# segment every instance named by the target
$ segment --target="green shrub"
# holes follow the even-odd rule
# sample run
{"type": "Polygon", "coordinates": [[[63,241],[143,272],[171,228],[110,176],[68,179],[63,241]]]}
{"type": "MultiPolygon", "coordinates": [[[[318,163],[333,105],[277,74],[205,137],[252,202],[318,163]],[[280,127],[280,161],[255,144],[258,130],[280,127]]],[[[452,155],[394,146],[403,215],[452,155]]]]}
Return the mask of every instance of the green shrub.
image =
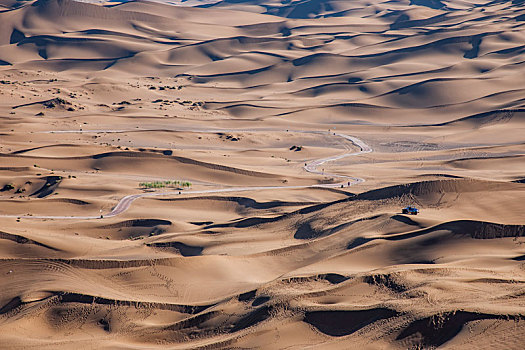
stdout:
{"type": "Polygon", "coordinates": [[[170,188],[177,187],[191,187],[192,183],[188,181],[180,181],[176,180],[172,181],[171,180],[167,180],[165,181],[161,181],[143,182],[139,183],[139,187],[141,188],[148,189],[161,188],[172,187],[170,188]]]}

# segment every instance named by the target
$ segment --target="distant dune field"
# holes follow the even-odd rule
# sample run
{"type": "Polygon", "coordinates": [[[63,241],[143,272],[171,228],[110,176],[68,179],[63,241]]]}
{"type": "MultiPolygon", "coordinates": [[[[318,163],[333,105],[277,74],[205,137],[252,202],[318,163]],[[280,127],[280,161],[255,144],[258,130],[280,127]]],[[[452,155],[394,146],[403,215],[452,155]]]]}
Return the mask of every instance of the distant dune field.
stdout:
{"type": "Polygon", "coordinates": [[[115,2],[59,0],[0,0],[0,321],[0,349],[525,349],[525,9],[523,1],[425,0],[364,1],[328,0],[192,0],[115,2]],[[402,214],[402,207],[417,206],[419,215],[402,214]]]}

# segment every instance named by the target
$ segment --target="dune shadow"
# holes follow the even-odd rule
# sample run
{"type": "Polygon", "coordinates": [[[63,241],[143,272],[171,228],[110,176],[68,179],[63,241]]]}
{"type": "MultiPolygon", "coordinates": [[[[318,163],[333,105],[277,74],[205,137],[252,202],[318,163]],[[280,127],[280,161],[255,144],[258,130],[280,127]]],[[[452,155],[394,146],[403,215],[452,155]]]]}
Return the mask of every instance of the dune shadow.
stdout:
{"type": "Polygon", "coordinates": [[[186,245],[186,244],[179,242],[160,242],[158,243],[151,243],[147,244],[147,246],[159,248],[173,248],[179,252],[182,256],[186,257],[197,256],[201,255],[204,247],[186,245]]]}
{"type": "Polygon", "coordinates": [[[376,309],[352,311],[320,311],[306,312],[304,319],[304,322],[309,323],[323,333],[332,336],[339,337],[351,334],[377,321],[394,317],[400,315],[397,311],[385,308],[374,308],[376,309]]]}
{"type": "Polygon", "coordinates": [[[501,316],[489,314],[479,313],[464,311],[454,311],[417,320],[411,323],[397,336],[396,340],[402,340],[411,337],[418,339],[418,343],[426,348],[429,347],[438,347],[455,337],[463,328],[466,324],[473,321],[502,318],[501,316]]]}

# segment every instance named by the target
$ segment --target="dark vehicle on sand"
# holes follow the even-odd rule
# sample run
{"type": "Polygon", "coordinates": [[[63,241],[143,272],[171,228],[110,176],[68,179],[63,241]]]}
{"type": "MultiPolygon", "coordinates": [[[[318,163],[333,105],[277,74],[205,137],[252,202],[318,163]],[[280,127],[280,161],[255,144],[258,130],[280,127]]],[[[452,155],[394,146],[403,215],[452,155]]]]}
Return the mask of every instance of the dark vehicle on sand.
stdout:
{"type": "Polygon", "coordinates": [[[403,214],[417,215],[419,212],[419,211],[416,207],[408,206],[402,209],[402,211],[403,214]]]}

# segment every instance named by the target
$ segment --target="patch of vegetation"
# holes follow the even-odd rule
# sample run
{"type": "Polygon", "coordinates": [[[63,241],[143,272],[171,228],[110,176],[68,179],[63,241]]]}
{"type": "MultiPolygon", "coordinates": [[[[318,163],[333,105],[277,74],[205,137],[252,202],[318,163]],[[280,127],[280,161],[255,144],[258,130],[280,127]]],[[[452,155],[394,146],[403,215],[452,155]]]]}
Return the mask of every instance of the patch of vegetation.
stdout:
{"type": "Polygon", "coordinates": [[[9,183],[5,185],[4,186],[0,191],[9,191],[15,189],[15,188],[14,184],[10,183],[9,183]]]}
{"type": "Polygon", "coordinates": [[[229,135],[225,138],[230,140],[233,141],[239,141],[239,138],[237,137],[231,136],[233,135],[229,135]]]}
{"type": "Polygon", "coordinates": [[[223,133],[219,133],[218,132],[219,138],[223,139],[224,137],[227,140],[234,141],[238,141],[240,140],[240,136],[236,137],[232,135],[227,135],[223,133]]]}
{"type": "Polygon", "coordinates": [[[174,181],[168,180],[166,181],[161,181],[145,182],[139,183],[139,187],[144,189],[161,188],[171,187],[172,188],[180,188],[180,187],[184,188],[188,188],[192,186],[192,183],[188,181],[180,181],[176,180],[174,181]]]}
{"type": "Polygon", "coordinates": [[[61,98],[56,98],[49,100],[42,103],[43,106],[47,108],[54,108],[58,106],[71,105],[71,103],[61,98]]]}

